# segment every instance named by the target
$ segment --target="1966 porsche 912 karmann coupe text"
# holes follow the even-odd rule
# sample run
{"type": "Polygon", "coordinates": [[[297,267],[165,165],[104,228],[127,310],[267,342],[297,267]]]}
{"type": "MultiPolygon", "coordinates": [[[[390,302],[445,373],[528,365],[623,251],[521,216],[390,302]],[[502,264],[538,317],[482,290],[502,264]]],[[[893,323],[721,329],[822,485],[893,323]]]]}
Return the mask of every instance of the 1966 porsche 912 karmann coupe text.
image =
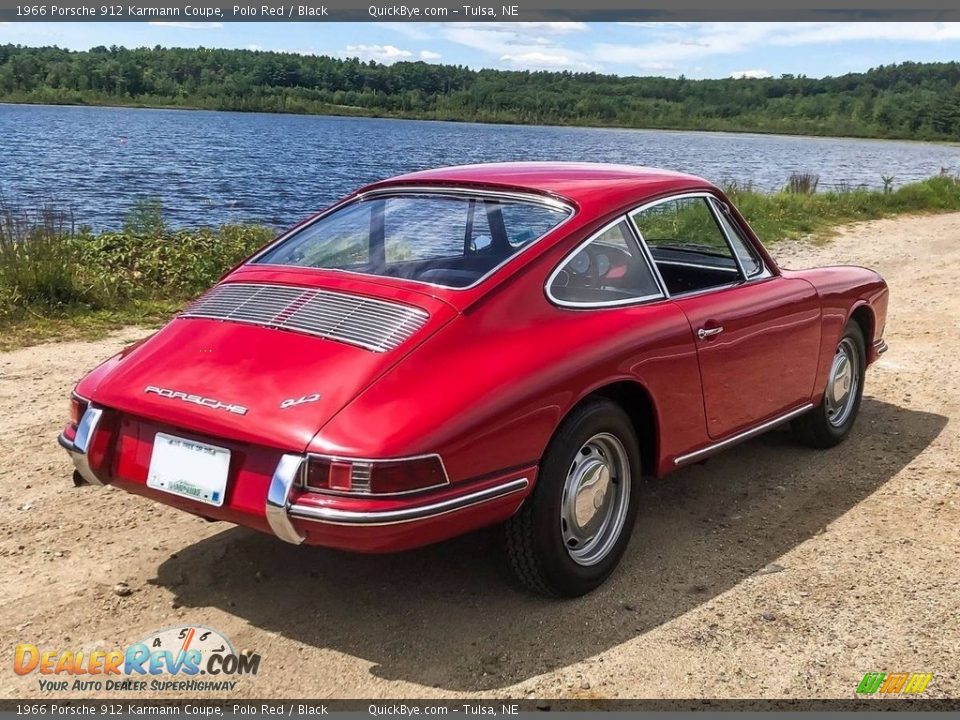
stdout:
{"type": "Polygon", "coordinates": [[[779,268],[723,193],[701,178],[653,169],[590,164],[520,163],[456,167],[415,173],[372,184],[292,229],[236,268],[153,336],[112,357],[81,380],[72,397],[72,417],[59,440],[74,459],[77,482],[108,483],[210,519],[234,522],[298,543],[380,553],[415,547],[500,523],[506,550],[519,577],[533,590],[571,597],[598,586],[618,564],[633,530],[640,477],[662,475],[788,421],[801,441],[821,449],[837,444],[850,432],[860,406],[865,369],[882,352],[888,290],[879,274],[854,266],[788,272],[779,268]]]}

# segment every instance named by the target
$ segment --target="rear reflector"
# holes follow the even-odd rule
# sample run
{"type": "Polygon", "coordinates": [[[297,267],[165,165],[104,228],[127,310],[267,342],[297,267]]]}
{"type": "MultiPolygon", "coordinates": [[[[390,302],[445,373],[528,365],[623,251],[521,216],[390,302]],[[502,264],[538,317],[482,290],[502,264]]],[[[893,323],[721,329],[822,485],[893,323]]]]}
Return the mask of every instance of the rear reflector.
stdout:
{"type": "Polygon", "coordinates": [[[352,488],[352,463],[333,462],[329,466],[328,484],[330,489],[340,491],[349,492],[352,488]]]}
{"type": "Polygon", "coordinates": [[[70,419],[70,424],[75,428],[78,426],[89,405],[88,401],[75,394],[72,394],[70,400],[70,405],[69,409],[70,419]]]}

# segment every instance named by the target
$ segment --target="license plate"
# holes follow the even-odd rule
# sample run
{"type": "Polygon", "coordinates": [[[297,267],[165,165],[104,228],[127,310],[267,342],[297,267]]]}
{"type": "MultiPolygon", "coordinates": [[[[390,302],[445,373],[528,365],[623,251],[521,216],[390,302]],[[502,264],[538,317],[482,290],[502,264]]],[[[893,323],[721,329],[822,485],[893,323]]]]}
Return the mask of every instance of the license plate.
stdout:
{"type": "Polygon", "coordinates": [[[148,474],[147,485],[152,488],[219,507],[223,504],[230,460],[230,450],[162,433],[156,433],[148,474]]]}

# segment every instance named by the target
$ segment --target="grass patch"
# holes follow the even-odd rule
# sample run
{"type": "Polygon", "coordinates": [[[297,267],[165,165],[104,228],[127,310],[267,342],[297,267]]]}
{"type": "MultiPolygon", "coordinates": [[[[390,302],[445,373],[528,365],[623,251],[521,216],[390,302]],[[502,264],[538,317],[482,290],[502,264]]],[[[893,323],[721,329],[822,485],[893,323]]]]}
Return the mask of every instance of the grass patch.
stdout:
{"type": "MultiPolygon", "coordinates": [[[[227,270],[274,237],[271,229],[259,226],[235,225],[172,231],[163,223],[162,208],[154,201],[140,201],[132,209],[123,230],[97,233],[76,226],[71,216],[47,207],[29,213],[0,203],[0,351],[55,339],[93,339],[127,325],[160,325],[188,301],[213,284],[227,270]]],[[[903,214],[960,211],[960,178],[944,173],[892,191],[892,180],[884,178],[885,189],[843,188],[820,192],[816,174],[793,175],[780,193],[761,193],[741,184],[727,183],[724,190],[768,246],[784,239],[824,240],[841,225],[903,214]]]]}
{"type": "Polygon", "coordinates": [[[271,229],[258,226],[234,225],[186,230],[169,230],[163,222],[160,207],[152,200],[134,206],[122,231],[95,233],[86,228],[77,228],[69,216],[49,208],[27,211],[0,204],[0,350],[53,339],[97,337],[128,324],[158,324],[218,279],[226,271],[275,236],[271,229]]]}
{"type": "Polygon", "coordinates": [[[815,176],[808,176],[802,180],[793,179],[783,191],[771,194],[758,192],[749,187],[730,183],[724,189],[760,238],[769,246],[786,239],[803,239],[822,240],[827,238],[840,226],[854,222],[877,219],[903,214],[960,211],[960,178],[943,173],[923,181],[905,185],[894,191],[890,189],[841,188],[823,192],[813,190],[816,186],[815,176]]]}
{"type": "Polygon", "coordinates": [[[82,306],[68,306],[56,314],[43,315],[29,311],[19,316],[16,320],[0,323],[0,352],[51,341],[98,340],[112,332],[130,326],[137,326],[149,329],[158,328],[180,309],[182,302],[153,302],[135,301],[126,307],[114,310],[104,309],[89,309],[82,306]]]}

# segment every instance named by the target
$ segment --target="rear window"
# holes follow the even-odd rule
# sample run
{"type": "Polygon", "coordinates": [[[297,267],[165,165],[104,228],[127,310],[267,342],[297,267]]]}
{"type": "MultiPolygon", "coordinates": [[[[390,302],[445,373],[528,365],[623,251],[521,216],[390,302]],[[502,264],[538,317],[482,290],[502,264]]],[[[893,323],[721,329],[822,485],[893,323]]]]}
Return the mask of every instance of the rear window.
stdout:
{"type": "Polygon", "coordinates": [[[297,231],[253,261],[257,263],[343,270],[373,275],[403,278],[455,288],[467,287],[477,282],[512,256],[553,229],[571,213],[568,209],[552,205],[497,197],[430,194],[418,195],[398,194],[364,199],[345,206],[297,231]]]}

